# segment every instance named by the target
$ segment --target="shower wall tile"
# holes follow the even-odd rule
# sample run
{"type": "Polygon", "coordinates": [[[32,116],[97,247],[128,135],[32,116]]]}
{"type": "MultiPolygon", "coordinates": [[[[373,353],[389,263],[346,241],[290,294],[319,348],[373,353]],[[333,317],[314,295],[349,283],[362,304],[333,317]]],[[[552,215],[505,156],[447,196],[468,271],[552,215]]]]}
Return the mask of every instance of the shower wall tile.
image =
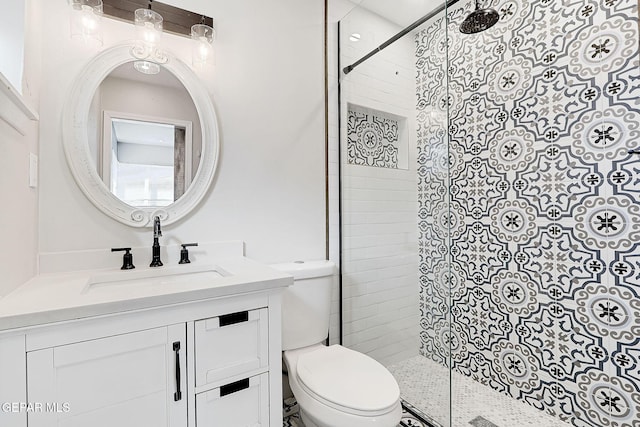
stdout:
{"type": "Polygon", "coordinates": [[[379,113],[367,113],[349,109],[347,119],[347,160],[349,164],[390,168],[398,168],[399,134],[399,121],[388,118],[379,113]]]}
{"type": "MultiPolygon", "coordinates": [[[[341,211],[344,343],[373,357],[385,365],[417,355],[419,343],[419,307],[415,296],[418,292],[418,239],[416,235],[418,206],[417,195],[414,93],[416,89],[412,41],[406,38],[355,69],[348,75],[340,74],[341,102],[342,141],[347,141],[340,154],[342,204],[341,211]]],[[[345,65],[355,61],[400,29],[378,16],[357,7],[340,23],[341,47],[341,64],[345,65]],[[349,42],[348,35],[356,31],[363,36],[357,43],[349,42]]]]}
{"type": "Polygon", "coordinates": [[[640,278],[640,205],[639,156],[627,152],[640,147],[638,4],[636,0],[610,0],[603,2],[503,0],[494,5],[502,17],[496,26],[477,35],[461,35],[457,28],[466,14],[457,7],[448,11],[448,20],[438,18],[415,36],[418,169],[418,249],[420,261],[421,354],[498,391],[504,392],[577,427],[636,426],[640,417],[640,278]],[[448,59],[437,53],[448,51],[448,59]]]}

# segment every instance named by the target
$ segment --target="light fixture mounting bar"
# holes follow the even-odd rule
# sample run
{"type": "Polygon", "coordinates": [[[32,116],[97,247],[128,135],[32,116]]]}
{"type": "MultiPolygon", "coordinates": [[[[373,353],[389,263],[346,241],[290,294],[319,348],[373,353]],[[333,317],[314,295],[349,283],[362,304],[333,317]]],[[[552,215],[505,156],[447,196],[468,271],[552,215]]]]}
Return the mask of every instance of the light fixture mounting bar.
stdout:
{"type": "Polygon", "coordinates": [[[133,23],[134,11],[141,8],[148,8],[160,14],[163,18],[163,31],[189,37],[191,36],[191,26],[195,24],[205,24],[213,27],[213,18],[156,1],[149,2],[149,0],[103,0],[103,15],[108,17],[126,21],[133,23]]]}

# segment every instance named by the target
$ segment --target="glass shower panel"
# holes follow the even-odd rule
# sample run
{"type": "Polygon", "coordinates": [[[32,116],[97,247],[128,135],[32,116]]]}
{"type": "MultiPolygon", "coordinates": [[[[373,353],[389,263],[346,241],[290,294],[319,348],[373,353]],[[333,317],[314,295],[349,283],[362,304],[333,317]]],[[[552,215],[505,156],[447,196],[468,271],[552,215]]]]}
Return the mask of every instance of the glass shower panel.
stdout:
{"type": "Polygon", "coordinates": [[[451,209],[449,166],[455,160],[449,150],[449,111],[452,101],[448,86],[448,52],[450,38],[445,9],[424,23],[414,35],[416,66],[416,108],[418,203],[420,338],[420,356],[416,370],[422,372],[420,380],[410,400],[434,421],[443,426],[452,426],[453,392],[451,377],[452,363],[462,350],[459,325],[452,321],[451,312],[452,295],[459,291],[459,285],[451,271],[451,229],[458,226],[460,220],[451,209]]]}
{"type": "MultiPolygon", "coordinates": [[[[362,64],[341,80],[341,140],[343,344],[367,354],[386,365],[417,354],[418,331],[417,278],[417,212],[415,110],[415,69],[412,40],[400,41],[362,64]]],[[[342,66],[355,61],[402,28],[362,8],[356,8],[340,22],[340,57],[342,66]]]]}
{"type": "MultiPolygon", "coordinates": [[[[398,381],[406,408],[431,421],[433,425],[449,426],[450,411],[449,366],[451,338],[449,312],[448,231],[448,176],[446,84],[441,84],[446,75],[445,25],[442,17],[439,28],[427,32],[420,26],[362,63],[348,74],[340,73],[340,144],[342,313],[343,345],[367,354],[389,368],[398,381]],[[439,66],[436,74],[416,79],[426,60],[439,66]]],[[[365,0],[339,22],[339,57],[341,68],[351,65],[423,15],[418,11],[404,23],[396,17],[383,16],[370,8],[365,0]]]]}
{"type": "Polygon", "coordinates": [[[638,205],[638,157],[629,152],[638,146],[640,114],[637,79],[640,73],[637,1],[576,2],[507,0],[487,2],[501,14],[497,25],[479,34],[463,35],[456,29],[475,6],[461,1],[449,9],[448,67],[451,209],[452,334],[461,351],[452,351],[453,425],[465,425],[480,416],[496,425],[581,426],[634,426],[640,421],[640,382],[637,369],[640,329],[633,326],[640,318],[637,253],[640,242],[640,209],[638,205]],[[466,389],[456,384],[470,384],[466,389]]]}

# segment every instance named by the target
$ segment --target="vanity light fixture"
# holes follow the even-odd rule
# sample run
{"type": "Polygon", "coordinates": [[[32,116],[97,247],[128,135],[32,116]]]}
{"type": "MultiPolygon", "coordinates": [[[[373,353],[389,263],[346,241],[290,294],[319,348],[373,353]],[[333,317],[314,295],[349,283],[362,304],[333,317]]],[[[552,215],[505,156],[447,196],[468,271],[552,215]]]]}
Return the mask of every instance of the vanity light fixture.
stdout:
{"type": "Polygon", "coordinates": [[[196,24],[191,27],[192,51],[192,66],[197,69],[202,69],[209,65],[213,65],[214,61],[213,43],[215,36],[215,32],[214,28],[202,23],[196,24]]]}
{"type": "Polygon", "coordinates": [[[71,3],[92,2],[102,2],[101,10],[104,16],[118,20],[129,22],[133,21],[135,29],[135,40],[129,54],[135,58],[134,65],[135,69],[144,74],[157,74],[160,70],[160,65],[167,63],[170,54],[161,48],[160,41],[163,31],[176,35],[190,37],[192,45],[192,64],[194,69],[202,68],[215,63],[213,45],[216,34],[213,24],[213,18],[154,0],[67,0],[71,3]]]}
{"type": "Polygon", "coordinates": [[[134,68],[138,71],[145,74],[157,74],[160,70],[159,64],[163,64],[168,61],[168,57],[159,47],[159,43],[162,35],[163,23],[163,19],[161,15],[150,8],[152,2],[150,0],[148,9],[137,9],[134,13],[134,22],[136,30],[136,39],[131,51],[132,56],[138,60],[134,62],[134,68]]]}
{"type": "Polygon", "coordinates": [[[94,44],[100,47],[103,43],[101,22],[103,11],[103,4],[102,0],[69,0],[69,4],[71,8],[71,14],[70,25],[71,37],[82,40],[86,44],[94,44]]]}

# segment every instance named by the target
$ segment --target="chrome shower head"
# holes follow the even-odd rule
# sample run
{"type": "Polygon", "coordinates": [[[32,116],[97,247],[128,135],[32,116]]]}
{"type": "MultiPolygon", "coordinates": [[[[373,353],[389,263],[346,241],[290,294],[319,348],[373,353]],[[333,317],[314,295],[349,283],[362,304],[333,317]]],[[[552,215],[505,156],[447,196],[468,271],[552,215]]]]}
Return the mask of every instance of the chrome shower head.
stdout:
{"type": "Polygon", "coordinates": [[[464,20],[460,26],[460,32],[466,34],[475,34],[486,30],[496,24],[500,17],[497,11],[491,8],[484,8],[480,9],[478,0],[476,0],[476,9],[464,20]]]}

